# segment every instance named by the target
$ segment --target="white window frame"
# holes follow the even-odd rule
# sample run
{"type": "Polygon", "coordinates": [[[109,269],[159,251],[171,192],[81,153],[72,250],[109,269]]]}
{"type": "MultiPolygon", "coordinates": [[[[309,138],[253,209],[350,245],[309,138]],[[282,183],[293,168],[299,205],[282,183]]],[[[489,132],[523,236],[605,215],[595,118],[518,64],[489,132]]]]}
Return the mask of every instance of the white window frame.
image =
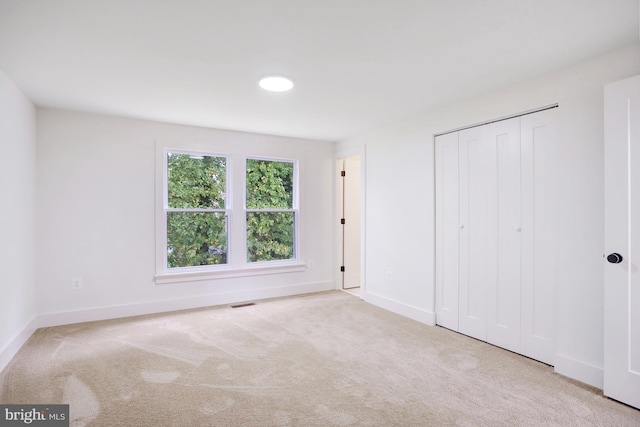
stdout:
{"type": "Polygon", "coordinates": [[[231,228],[230,224],[231,218],[231,204],[230,179],[231,175],[230,164],[230,156],[226,154],[221,154],[190,150],[165,148],[163,156],[163,226],[164,232],[162,236],[164,252],[163,259],[163,270],[172,272],[210,270],[215,269],[223,269],[232,262],[231,238],[230,240],[231,228]],[[191,212],[214,213],[224,213],[226,222],[226,263],[198,266],[190,266],[169,268],[167,248],[168,244],[167,232],[167,218],[169,212],[191,212]],[[168,201],[168,153],[186,154],[191,156],[216,157],[225,159],[225,194],[224,209],[206,209],[200,208],[186,209],[170,208],[168,201]]]}
{"type": "Polygon", "coordinates": [[[233,152],[221,153],[208,149],[211,144],[191,144],[187,143],[165,144],[156,141],[155,204],[156,269],[154,277],[156,285],[190,282],[202,282],[220,279],[288,273],[305,271],[307,267],[302,261],[301,231],[302,215],[298,207],[300,191],[298,166],[301,162],[297,159],[256,156],[233,152]],[[167,268],[167,223],[165,207],[168,207],[167,190],[168,182],[166,152],[180,152],[198,155],[226,157],[227,189],[225,208],[227,219],[227,264],[172,268],[167,268]],[[248,263],[246,257],[246,213],[243,209],[246,199],[246,158],[266,160],[294,162],[294,204],[296,208],[295,229],[295,259],[254,262],[248,263]]]}
{"type": "Polygon", "coordinates": [[[294,215],[294,234],[293,249],[294,257],[286,260],[278,260],[258,261],[250,262],[245,258],[248,265],[286,265],[299,262],[300,257],[299,252],[300,245],[299,238],[299,224],[300,220],[299,197],[299,161],[296,159],[258,156],[246,156],[244,159],[244,180],[243,203],[244,211],[243,220],[245,223],[245,233],[244,237],[245,245],[245,257],[247,256],[246,251],[247,234],[246,233],[246,221],[247,213],[252,212],[292,212],[294,215]],[[292,209],[248,209],[246,205],[247,197],[246,166],[248,160],[257,160],[288,163],[293,163],[293,184],[292,205],[292,209]]]}

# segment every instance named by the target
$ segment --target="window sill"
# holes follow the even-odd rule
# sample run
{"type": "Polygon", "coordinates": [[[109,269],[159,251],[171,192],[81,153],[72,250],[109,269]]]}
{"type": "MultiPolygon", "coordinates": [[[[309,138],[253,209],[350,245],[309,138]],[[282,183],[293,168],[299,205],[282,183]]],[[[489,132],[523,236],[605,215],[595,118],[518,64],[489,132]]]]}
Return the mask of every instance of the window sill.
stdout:
{"type": "Polygon", "coordinates": [[[155,275],[154,279],[157,285],[176,283],[200,281],[212,280],[230,278],[254,276],[272,274],[277,274],[299,272],[306,270],[307,266],[303,263],[298,263],[290,264],[285,264],[250,266],[239,268],[226,267],[213,270],[194,270],[175,272],[169,272],[159,273],[155,275]]]}

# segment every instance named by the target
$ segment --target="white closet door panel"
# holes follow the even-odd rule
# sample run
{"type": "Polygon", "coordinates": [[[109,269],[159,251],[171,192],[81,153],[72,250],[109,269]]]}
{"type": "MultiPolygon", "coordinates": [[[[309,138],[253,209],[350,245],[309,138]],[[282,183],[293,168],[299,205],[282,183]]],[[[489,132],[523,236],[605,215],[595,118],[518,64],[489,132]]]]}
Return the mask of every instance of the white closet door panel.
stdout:
{"type": "Polygon", "coordinates": [[[488,232],[487,225],[488,221],[487,200],[487,156],[486,127],[480,126],[459,132],[460,202],[460,253],[459,302],[459,332],[486,341],[486,327],[487,323],[486,310],[487,266],[487,252],[488,232]]]}
{"type": "Polygon", "coordinates": [[[452,133],[436,137],[435,143],[436,173],[436,312],[436,324],[458,331],[458,302],[459,258],[459,185],[458,133],[452,133]]]}
{"type": "Polygon", "coordinates": [[[498,122],[487,126],[490,155],[495,156],[495,181],[490,184],[494,193],[490,197],[495,215],[490,216],[497,230],[495,234],[490,233],[489,257],[490,269],[494,269],[493,280],[488,287],[488,310],[487,341],[513,351],[520,352],[520,304],[521,268],[520,264],[521,252],[521,216],[520,195],[521,191],[520,174],[520,134],[519,117],[498,122]]]}
{"type": "Polygon", "coordinates": [[[521,270],[521,353],[527,356],[548,364],[553,365],[554,340],[553,329],[554,322],[553,309],[554,294],[553,279],[553,254],[554,250],[552,226],[553,216],[550,196],[553,192],[553,152],[555,139],[553,121],[556,109],[552,109],[521,117],[521,161],[522,245],[521,270]]]}

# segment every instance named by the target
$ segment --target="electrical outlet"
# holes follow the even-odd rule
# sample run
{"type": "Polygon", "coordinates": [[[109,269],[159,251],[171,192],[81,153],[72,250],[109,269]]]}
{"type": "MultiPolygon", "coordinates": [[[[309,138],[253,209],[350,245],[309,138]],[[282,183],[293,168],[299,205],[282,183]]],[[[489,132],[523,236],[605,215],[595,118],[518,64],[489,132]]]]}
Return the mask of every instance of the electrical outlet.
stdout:
{"type": "Polygon", "coordinates": [[[82,278],[77,277],[73,277],[75,278],[72,278],[72,287],[75,289],[79,289],[83,287],[82,278]]]}
{"type": "Polygon", "coordinates": [[[387,278],[387,281],[391,282],[389,281],[391,281],[392,273],[390,270],[389,271],[388,270],[386,274],[387,278]]]}
{"type": "Polygon", "coordinates": [[[312,259],[310,259],[307,264],[309,268],[313,268],[314,264],[314,260],[312,259]]]}

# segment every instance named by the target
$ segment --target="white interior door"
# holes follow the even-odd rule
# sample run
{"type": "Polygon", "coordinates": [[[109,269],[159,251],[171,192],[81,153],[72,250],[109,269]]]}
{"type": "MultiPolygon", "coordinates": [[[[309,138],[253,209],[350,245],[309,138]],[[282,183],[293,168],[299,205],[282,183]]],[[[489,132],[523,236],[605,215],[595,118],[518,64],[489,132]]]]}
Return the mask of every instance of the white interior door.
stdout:
{"type": "Polygon", "coordinates": [[[459,215],[459,180],[458,133],[454,132],[436,137],[435,145],[436,201],[436,266],[435,270],[436,280],[436,324],[457,331],[458,327],[458,312],[459,252],[459,232],[460,228],[459,215]]]}
{"type": "Polygon", "coordinates": [[[605,281],[604,304],[605,308],[604,331],[604,395],[640,409],[640,264],[637,259],[640,249],[640,76],[631,78],[605,86],[605,281]]]}
{"type": "Polygon", "coordinates": [[[345,175],[343,179],[343,217],[344,221],[343,228],[343,265],[345,268],[343,275],[343,289],[351,289],[360,287],[361,283],[361,167],[361,163],[360,156],[358,155],[344,159],[343,168],[345,175]]]}

